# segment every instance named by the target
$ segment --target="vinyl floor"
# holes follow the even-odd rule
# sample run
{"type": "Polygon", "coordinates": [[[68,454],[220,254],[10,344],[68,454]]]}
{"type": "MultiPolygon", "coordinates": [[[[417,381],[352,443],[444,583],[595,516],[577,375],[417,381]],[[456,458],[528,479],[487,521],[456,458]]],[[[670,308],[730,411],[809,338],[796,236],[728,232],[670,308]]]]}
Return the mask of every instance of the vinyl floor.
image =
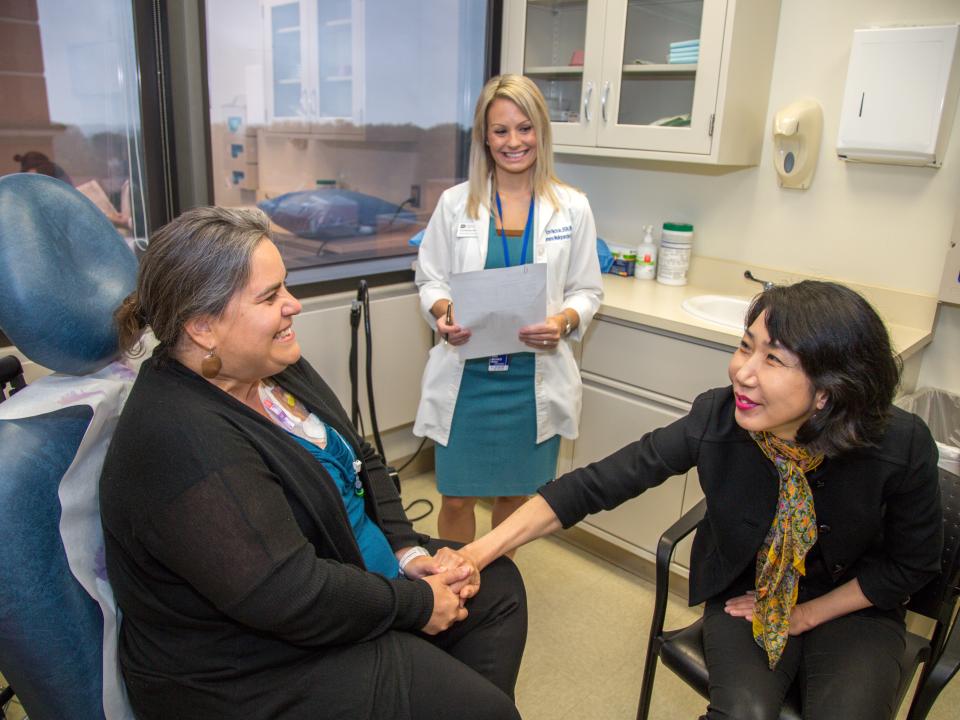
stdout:
{"type": "MultiPolygon", "coordinates": [[[[632,720],[636,713],[653,601],[653,584],[561,539],[549,537],[532,542],[518,551],[515,559],[523,575],[528,595],[529,617],[528,639],[517,687],[517,703],[524,720],[632,720]]],[[[662,666],[657,671],[650,720],[695,720],[705,711],[706,701],[662,666]]],[[[432,473],[403,480],[403,498],[406,504],[417,498],[431,499],[436,510],[415,525],[421,530],[435,536],[439,500],[432,473]]],[[[960,678],[958,674],[941,695],[927,720],[956,720],[960,715],[960,678]]],[[[700,608],[690,609],[682,598],[671,595],[667,613],[667,628],[689,624],[700,615],[700,608]]],[[[478,504],[478,533],[490,527],[489,509],[478,504]]],[[[412,507],[408,513],[415,518],[420,508],[412,507]]],[[[898,715],[898,720],[906,718],[905,706],[898,715]]]]}
{"type": "MultiPolygon", "coordinates": [[[[515,559],[525,579],[529,606],[529,628],[527,645],[517,687],[517,703],[524,720],[632,720],[635,716],[653,600],[653,584],[561,539],[549,537],[538,540],[520,549],[515,559]]],[[[651,715],[652,720],[694,720],[704,711],[706,702],[662,666],[657,673],[651,715]]],[[[422,531],[435,536],[439,500],[432,473],[404,479],[403,496],[406,503],[422,497],[433,502],[435,511],[415,524],[422,531]]],[[[960,715],[960,675],[956,676],[942,694],[927,720],[956,720],[960,715]]],[[[667,627],[691,623],[700,611],[688,608],[682,598],[671,596],[667,617],[667,627]]],[[[483,533],[490,525],[489,509],[478,506],[478,528],[483,533]]],[[[7,720],[22,720],[26,716],[15,700],[7,709],[7,720]]],[[[415,518],[423,509],[422,504],[411,508],[408,514],[415,518]]],[[[904,720],[907,708],[901,708],[897,720],[904,720]]]]}

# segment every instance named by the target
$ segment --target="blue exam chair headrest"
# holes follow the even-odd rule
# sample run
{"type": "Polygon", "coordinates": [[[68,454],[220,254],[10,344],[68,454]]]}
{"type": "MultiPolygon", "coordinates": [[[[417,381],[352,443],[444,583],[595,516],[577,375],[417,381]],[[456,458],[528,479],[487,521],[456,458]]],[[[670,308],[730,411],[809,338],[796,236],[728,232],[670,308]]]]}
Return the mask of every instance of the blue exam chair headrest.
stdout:
{"type": "Polygon", "coordinates": [[[95,372],[118,356],[117,335],[111,314],[136,285],[137,261],[131,249],[100,210],[72,186],[43,174],[22,173],[0,177],[0,328],[25,355],[37,363],[58,372],[77,375],[95,372]]]}

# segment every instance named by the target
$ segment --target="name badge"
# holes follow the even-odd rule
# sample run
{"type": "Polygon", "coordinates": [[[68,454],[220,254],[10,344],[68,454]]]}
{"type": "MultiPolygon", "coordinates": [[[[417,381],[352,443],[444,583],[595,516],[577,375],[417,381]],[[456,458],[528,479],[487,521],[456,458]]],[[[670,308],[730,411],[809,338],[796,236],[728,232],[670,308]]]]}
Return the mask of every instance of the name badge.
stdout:
{"type": "Polygon", "coordinates": [[[556,241],[567,241],[571,240],[572,234],[572,226],[568,225],[558,227],[548,228],[545,231],[545,242],[556,241]]]}
{"type": "Polygon", "coordinates": [[[488,367],[488,372],[503,372],[509,370],[509,355],[503,354],[505,355],[494,355],[489,358],[488,367]]]}
{"type": "Polygon", "coordinates": [[[477,231],[475,225],[471,223],[459,223],[456,232],[456,237],[461,238],[471,237],[473,238],[477,237],[477,231]]]}

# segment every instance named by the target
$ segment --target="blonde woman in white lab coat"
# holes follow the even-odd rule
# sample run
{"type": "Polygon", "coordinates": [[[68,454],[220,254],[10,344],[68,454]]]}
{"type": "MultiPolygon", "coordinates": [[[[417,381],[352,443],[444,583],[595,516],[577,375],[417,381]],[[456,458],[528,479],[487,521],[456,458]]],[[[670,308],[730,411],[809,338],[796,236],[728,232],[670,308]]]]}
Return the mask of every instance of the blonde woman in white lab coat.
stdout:
{"type": "Polygon", "coordinates": [[[502,75],[489,80],[478,99],[472,134],[469,181],[448,189],[441,197],[421,243],[416,276],[424,318],[446,341],[433,347],[423,377],[421,398],[414,433],[435,440],[437,485],[443,499],[438,521],[439,536],[463,542],[473,541],[476,530],[474,510],[477,497],[494,497],[493,522],[494,527],[518,508],[539,485],[554,478],[560,437],[576,438],[581,405],[581,383],[569,342],[580,338],[601,303],[602,291],[594,219],[585,195],[555,178],[550,123],[544,96],[532,81],[520,75],[502,75]],[[457,323],[448,280],[453,273],[506,267],[524,263],[547,264],[547,317],[542,322],[519,329],[519,338],[532,351],[463,361],[456,348],[470,341],[470,329],[457,323]]]}

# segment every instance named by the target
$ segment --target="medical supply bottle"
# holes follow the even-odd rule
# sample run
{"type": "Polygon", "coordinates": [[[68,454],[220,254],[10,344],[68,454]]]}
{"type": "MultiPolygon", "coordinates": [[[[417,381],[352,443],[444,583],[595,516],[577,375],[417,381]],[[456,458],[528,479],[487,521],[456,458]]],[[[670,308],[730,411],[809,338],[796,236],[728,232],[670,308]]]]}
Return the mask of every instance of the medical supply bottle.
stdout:
{"type": "Polygon", "coordinates": [[[652,235],[653,229],[653,225],[647,225],[643,227],[645,235],[637,250],[635,270],[635,277],[639,279],[652,279],[656,278],[657,247],[652,235]]]}
{"type": "Polygon", "coordinates": [[[663,224],[657,270],[657,282],[668,285],[686,285],[688,281],[688,273],[692,248],[693,228],[691,224],[667,222],[663,224]]]}
{"type": "Polygon", "coordinates": [[[611,245],[609,247],[610,251],[613,256],[613,264],[610,269],[609,273],[625,277],[630,277],[634,275],[637,257],[635,249],[627,247],[611,245]]]}

